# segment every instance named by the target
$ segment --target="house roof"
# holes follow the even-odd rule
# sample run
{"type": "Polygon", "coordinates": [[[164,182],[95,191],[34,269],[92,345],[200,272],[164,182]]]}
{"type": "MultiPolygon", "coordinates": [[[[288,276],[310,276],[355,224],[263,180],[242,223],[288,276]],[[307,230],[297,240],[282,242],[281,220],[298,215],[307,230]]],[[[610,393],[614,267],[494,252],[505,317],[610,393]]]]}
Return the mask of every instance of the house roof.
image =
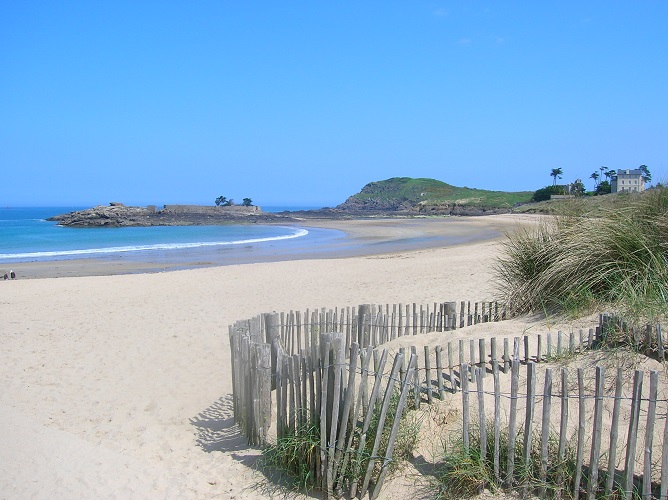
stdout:
{"type": "Polygon", "coordinates": [[[620,169],[618,170],[617,170],[615,175],[638,175],[642,176],[642,171],[638,169],[620,169]]]}

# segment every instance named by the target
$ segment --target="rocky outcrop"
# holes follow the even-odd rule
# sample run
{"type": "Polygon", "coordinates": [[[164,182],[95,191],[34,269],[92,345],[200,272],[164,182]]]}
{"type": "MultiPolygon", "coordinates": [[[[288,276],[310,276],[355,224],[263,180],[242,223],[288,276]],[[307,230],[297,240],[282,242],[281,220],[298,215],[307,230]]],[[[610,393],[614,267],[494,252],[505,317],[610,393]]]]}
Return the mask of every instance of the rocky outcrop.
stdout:
{"type": "Polygon", "coordinates": [[[57,221],[59,225],[70,227],[131,227],[164,226],[215,225],[238,223],[274,222],[289,219],[284,215],[266,214],[257,207],[244,207],[240,206],[222,207],[184,205],[180,206],[174,205],[162,210],[156,210],[155,206],[145,207],[126,206],[118,202],[114,202],[108,206],[98,206],[88,209],[51,217],[50,221],[57,221]]]}
{"type": "Polygon", "coordinates": [[[52,217],[48,220],[57,221],[61,226],[78,227],[85,227],[106,226],[110,227],[133,226],[140,226],[151,225],[149,221],[151,213],[148,209],[141,207],[128,207],[119,203],[115,202],[107,206],[97,206],[93,208],[52,217]]]}

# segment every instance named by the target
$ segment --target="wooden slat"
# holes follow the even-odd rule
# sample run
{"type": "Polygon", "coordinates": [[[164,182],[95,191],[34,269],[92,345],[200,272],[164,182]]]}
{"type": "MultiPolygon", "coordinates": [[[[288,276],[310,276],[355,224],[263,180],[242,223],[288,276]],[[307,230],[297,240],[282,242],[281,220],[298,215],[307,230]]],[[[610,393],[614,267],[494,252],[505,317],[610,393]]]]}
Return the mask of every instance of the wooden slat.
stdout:
{"type": "Polygon", "coordinates": [[[437,379],[439,399],[442,400],[444,399],[444,392],[443,375],[442,352],[442,347],[437,345],[436,350],[436,361],[437,379]]]}
{"type": "Polygon", "coordinates": [[[621,403],[623,380],[623,373],[622,368],[618,368],[617,373],[614,399],[609,441],[608,461],[608,465],[606,481],[604,493],[607,498],[612,494],[614,484],[616,465],[617,444],[619,432],[619,419],[621,403]]]}
{"type": "Polygon", "coordinates": [[[604,389],[604,379],[605,371],[602,366],[596,366],[596,377],[594,414],[592,436],[592,441],[589,468],[588,490],[588,496],[590,500],[595,500],[598,489],[598,484],[599,462],[600,459],[603,405],[604,389]]]}
{"type": "Polygon", "coordinates": [[[483,464],[487,459],[487,432],[485,418],[484,393],[482,369],[478,367],[476,369],[478,373],[476,378],[477,388],[478,410],[478,419],[480,434],[480,457],[483,464]]]}
{"type": "Polygon", "coordinates": [[[541,492],[541,497],[545,499],[546,491],[545,487],[548,468],[548,450],[550,427],[551,404],[552,398],[552,369],[546,369],[545,374],[543,397],[543,410],[541,428],[541,453],[540,476],[542,485],[541,492]]]}
{"type": "Polygon", "coordinates": [[[425,345],[424,348],[424,357],[425,373],[426,387],[428,403],[433,405],[432,383],[431,379],[430,358],[429,347],[425,345]]]}
{"type": "MultiPolygon", "coordinates": [[[[470,451],[470,436],[469,431],[470,425],[469,402],[469,381],[467,375],[461,379],[462,385],[462,410],[463,432],[463,442],[464,452],[467,456],[470,451]]],[[[468,372],[468,365],[465,363],[462,367],[462,372],[468,372]]]]}
{"type": "Polygon", "coordinates": [[[626,457],[625,458],[624,467],[623,492],[625,498],[631,499],[633,492],[633,483],[635,464],[635,458],[640,412],[643,378],[643,372],[639,370],[635,370],[631,412],[628,430],[626,457]]]}
{"type": "Polygon", "coordinates": [[[644,462],[643,473],[643,485],[642,492],[643,498],[651,498],[652,492],[652,451],[656,413],[658,385],[658,372],[653,369],[650,373],[650,379],[649,402],[647,412],[647,418],[645,430],[644,462]]]}
{"type": "Polygon", "coordinates": [[[556,491],[558,497],[561,498],[563,486],[566,445],[568,438],[568,412],[569,414],[568,401],[569,397],[568,392],[568,370],[565,368],[561,368],[561,409],[560,426],[558,450],[557,458],[559,464],[559,468],[557,472],[557,484],[559,489],[556,491]]]}
{"type": "Polygon", "coordinates": [[[533,430],[534,407],[535,403],[536,371],[536,365],[533,361],[527,364],[527,396],[525,414],[523,452],[523,462],[525,467],[529,470],[530,464],[530,455],[533,430]]]}
{"type": "Polygon", "coordinates": [[[512,488],[514,483],[514,469],[515,449],[517,434],[517,404],[519,381],[519,359],[515,358],[512,360],[511,375],[511,396],[509,418],[509,425],[508,432],[509,432],[507,448],[506,481],[506,486],[512,488]]]}
{"type": "Polygon", "coordinates": [[[576,467],[572,493],[574,498],[579,498],[580,492],[580,485],[582,477],[582,468],[586,419],[585,406],[585,398],[584,375],[582,367],[577,369],[578,385],[579,422],[578,429],[576,455],[576,467]]]}
{"type": "Polygon", "coordinates": [[[499,367],[498,363],[493,366],[494,392],[494,453],[493,464],[494,474],[497,484],[501,484],[500,467],[500,409],[501,403],[500,399],[501,395],[500,388],[499,367]]]}

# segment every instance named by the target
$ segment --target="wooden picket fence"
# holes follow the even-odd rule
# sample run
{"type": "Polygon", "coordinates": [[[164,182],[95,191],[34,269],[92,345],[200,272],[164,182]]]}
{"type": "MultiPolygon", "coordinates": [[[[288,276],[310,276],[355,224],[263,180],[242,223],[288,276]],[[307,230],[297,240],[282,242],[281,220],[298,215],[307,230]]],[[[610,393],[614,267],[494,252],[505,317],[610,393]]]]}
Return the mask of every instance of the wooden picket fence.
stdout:
{"type": "Polygon", "coordinates": [[[299,439],[309,435],[314,427],[318,429],[319,441],[317,453],[300,458],[310,470],[314,485],[320,487],[329,498],[347,489],[352,497],[369,493],[370,498],[377,498],[391,464],[395,442],[406,403],[415,378],[415,356],[411,354],[404,377],[400,377],[400,367],[404,366],[403,353],[394,357],[389,375],[384,372],[389,353],[383,349],[373,372],[369,367],[374,351],[372,345],[361,351],[354,341],[349,354],[350,362],[346,362],[344,354],[344,336],[340,333],[324,333],[319,335],[319,346],[314,359],[306,349],[300,354],[288,355],[277,340],[270,344],[253,342],[248,331],[238,328],[230,334],[233,363],[234,411],[236,421],[254,445],[266,443],[272,412],[271,388],[275,391],[276,421],[276,438],[299,439]],[[272,366],[275,366],[275,379],[271,380],[272,366]]]}
{"type": "MultiPolygon", "coordinates": [[[[568,369],[560,369],[560,391],[554,392],[553,368],[544,369],[542,393],[537,393],[538,379],[535,361],[527,362],[523,388],[520,382],[520,359],[512,359],[510,393],[501,393],[499,364],[493,362],[491,388],[486,388],[481,367],[474,368],[475,389],[471,389],[469,377],[464,376],[461,395],[463,448],[468,454],[474,439],[476,450],[472,455],[487,463],[493,472],[496,483],[513,489],[529,487],[522,482],[532,465],[538,470],[538,491],[530,492],[542,498],[549,496],[560,498],[597,498],[614,496],[618,498],[668,498],[668,400],[658,398],[659,371],[649,371],[649,391],[643,393],[644,371],[635,370],[631,395],[624,395],[625,384],[622,369],[618,367],[614,384],[605,384],[605,367],[596,365],[593,394],[585,389],[585,369],[577,368],[577,391],[570,391],[568,369]],[[572,446],[573,427],[577,427],[574,448],[570,454],[574,476],[567,476],[565,463],[568,444],[572,446]],[[663,424],[663,439],[655,440],[655,430],[663,424]],[[614,397],[605,386],[614,385],[614,397]],[[636,456],[639,442],[642,446],[640,457],[636,456]],[[501,420],[502,412],[507,419],[502,426],[501,420]],[[488,413],[491,405],[493,416],[488,413]],[[502,446],[502,430],[505,435],[502,446]]],[[[464,365],[461,370],[466,374],[469,367],[464,365]]]]}
{"type": "Polygon", "coordinates": [[[496,302],[485,302],[455,301],[420,305],[415,303],[409,304],[380,305],[366,304],[355,307],[345,307],[329,309],[298,311],[264,314],[254,318],[236,323],[233,328],[250,321],[261,324],[260,328],[269,336],[266,341],[270,343],[277,335],[280,339],[284,350],[291,355],[300,353],[302,349],[312,349],[318,342],[320,333],[345,333],[345,351],[349,354],[351,345],[354,341],[363,349],[370,345],[378,346],[402,336],[416,335],[432,332],[450,331],[480,323],[501,321],[508,317],[505,306],[496,302]]]}
{"type": "MultiPolygon", "coordinates": [[[[364,305],[354,308],[264,314],[230,325],[235,420],[253,445],[266,445],[273,420],[277,439],[298,434],[316,426],[320,431],[319,454],[310,458],[312,473],[316,483],[331,497],[349,487],[351,496],[369,491],[371,498],[378,495],[392,458],[393,446],[402,413],[407,404],[419,408],[420,404],[461,391],[464,437],[469,442],[471,393],[477,393],[479,423],[485,420],[484,400],[489,391],[480,390],[491,372],[494,383],[494,437],[498,434],[498,398],[510,398],[508,430],[510,436],[517,433],[517,402],[525,396],[518,396],[516,380],[520,362],[531,368],[535,382],[535,365],[596,348],[618,331],[624,331],[624,323],[608,315],[601,315],[599,327],[585,331],[506,338],[457,339],[434,347],[423,346],[424,356],[415,345],[392,353],[378,347],[401,336],[433,332],[449,332],[468,325],[505,319],[505,310],[496,303],[444,302],[432,306],[380,306],[364,305]],[[499,372],[510,372],[514,394],[504,395],[497,391],[499,372]],[[374,416],[380,421],[371,451],[365,450],[369,428],[374,416]],[[394,419],[385,419],[394,393],[400,396],[394,419]],[[381,437],[389,434],[390,438],[384,449],[379,451],[381,437]],[[394,353],[393,369],[388,373],[384,366],[394,353]],[[345,474],[352,467],[357,467],[356,474],[345,474]],[[469,390],[470,384],[476,384],[478,391],[469,390]],[[349,477],[359,478],[346,484],[349,477]],[[373,391],[367,388],[373,379],[373,391]]],[[[590,436],[578,435],[578,479],[572,490],[578,492],[582,484],[591,494],[608,491],[608,482],[613,481],[615,491],[625,491],[634,485],[633,456],[622,474],[607,474],[603,491],[596,475],[605,468],[590,462],[586,480],[582,480],[582,442],[590,436]]],[[[633,347],[664,360],[664,342],[659,324],[631,334],[633,347]]],[[[493,457],[495,474],[510,486],[516,481],[510,459],[506,470],[501,470],[496,451],[493,457]]],[[[664,473],[668,468],[662,464],[660,481],[653,479],[650,453],[650,473],[640,483],[654,493],[657,483],[664,492],[664,473]]],[[[529,386],[526,391],[525,407],[534,406],[529,386]]],[[[550,417],[544,415],[541,419],[549,436],[550,417]]],[[[611,435],[608,456],[615,456],[612,449],[616,444],[611,435]]],[[[631,413],[639,411],[641,398],[633,404],[631,413]]],[[[525,420],[525,428],[532,429],[534,420],[525,420]]],[[[602,397],[578,394],[582,400],[602,397]]],[[[595,409],[594,421],[600,418],[600,410],[595,409]]],[[[581,420],[584,403],[578,402],[581,420]]],[[[544,394],[543,401],[557,397],[544,394]]],[[[592,457],[601,449],[592,447],[592,457]]],[[[615,405],[621,404],[622,397],[615,399],[615,405]]],[[[600,425],[591,435],[600,434],[600,425]]]]}

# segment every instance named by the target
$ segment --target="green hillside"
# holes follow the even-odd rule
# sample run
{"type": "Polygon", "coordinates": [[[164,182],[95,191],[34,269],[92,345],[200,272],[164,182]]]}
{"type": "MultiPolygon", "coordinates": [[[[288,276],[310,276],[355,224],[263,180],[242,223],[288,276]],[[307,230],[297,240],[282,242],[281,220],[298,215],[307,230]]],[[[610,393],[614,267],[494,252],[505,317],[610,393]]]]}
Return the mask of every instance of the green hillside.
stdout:
{"type": "Polygon", "coordinates": [[[349,209],[366,210],[432,210],[438,207],[471,207],[489,209],[510,209],[516,204],[529,202],[533,192],[514,192],[492,191],[463,187],[456,187],[435,179],[400,177],[369,183],[358,193],[350,197],[341,207],[349,209]]]}

